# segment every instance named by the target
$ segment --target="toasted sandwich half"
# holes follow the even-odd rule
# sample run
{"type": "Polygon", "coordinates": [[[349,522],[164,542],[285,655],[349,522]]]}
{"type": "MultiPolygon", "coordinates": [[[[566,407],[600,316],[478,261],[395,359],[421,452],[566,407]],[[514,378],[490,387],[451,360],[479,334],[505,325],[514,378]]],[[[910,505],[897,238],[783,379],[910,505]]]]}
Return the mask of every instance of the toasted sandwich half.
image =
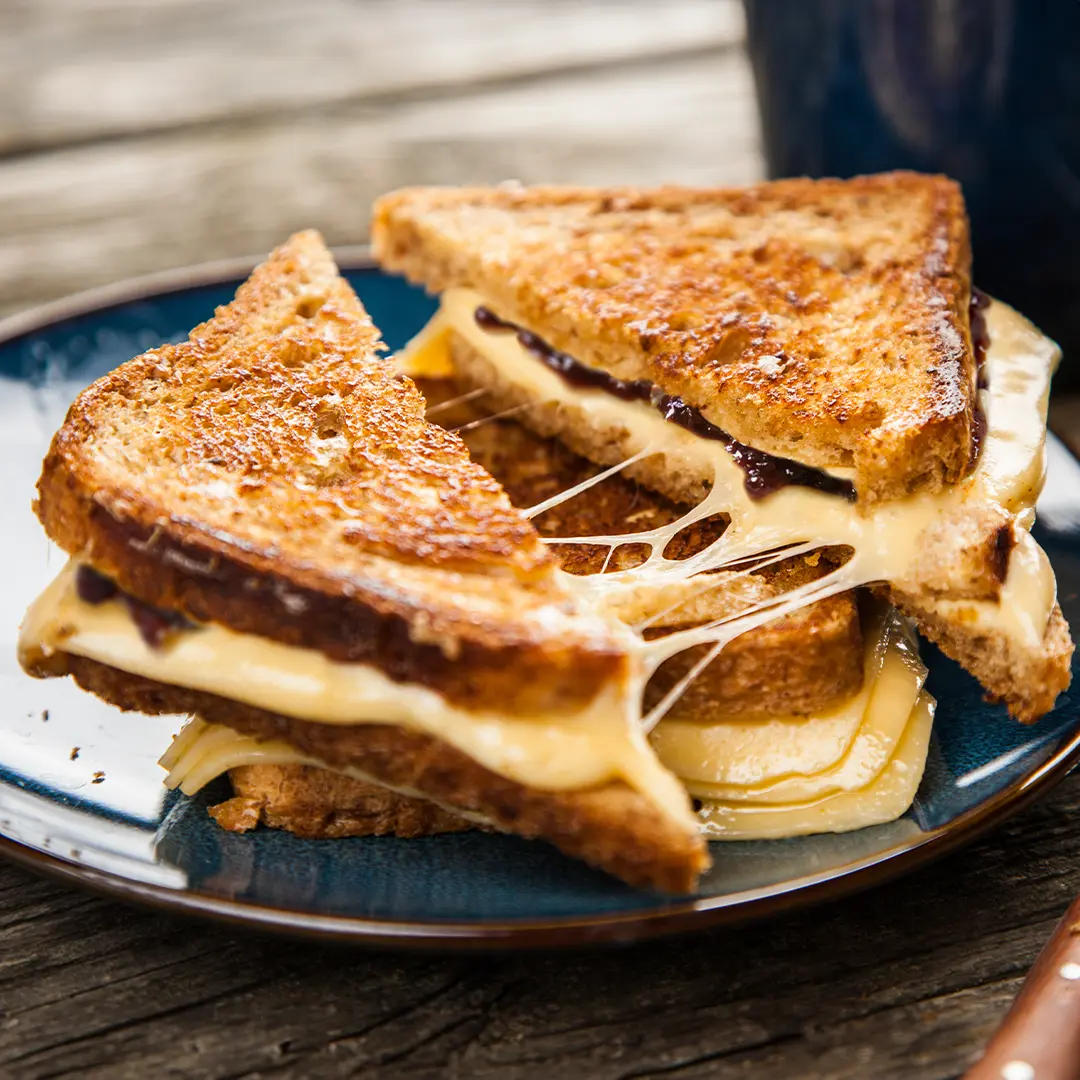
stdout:
{"type": "MultiPolygon", "coordinates": [[[[1022,721],[1046,714],[1070,680],[1071,637],[1057,604],[1053,570],[1029,532],[1043,476],[1046,398],[1059,350],[1010,308],[972,292],[968,224],[960,189],[946,178],[898,173],[849,180],[785,180],[745,189],[422,188],[395,192],[376,203],[374,248],[383,265],[442,295],[441,310],[406,358],[414,370],[447,371],[539,433],[555,436],[597,463],[619,468],[675,501],[697,505],[679,524],[725,514],[730,525],[709,551],[679,565],[661,556],[670,531],[647,536],[653,557],[640,567],[605,575],[587,591],[620,610],[646,592],[687,588],[698,575],[783,549],[843,552],[834,571],[771,607],[777,617],[808,602],[860,586],[875,586],[1022,721]]],[[[713,642],[720,649],[767,615],[749,612],[722,627],[678,637],[678,644],[713,642]]],[[[611,547],[630,541],[616,530],[597,539],[611,547]]]]}
{"type": "MultiPolygon", "coordinates": [[[[230,739],[247,736],[261,751],[285,746],[296,758],[527,837],[539,837],[634,884],[678,892],[690,888],[709,860],[683,788],[656,760],[635,717],[633,653],[619,627],[569,591],[535,530],[455,436],[425,420],[423,398],[384,355],[377,331],[316,233],[301,233],[275,252],[226,305],[182,343],[151,350],[98,380],[75,400],[45,459],[35,508],[48,534],[71,558],[67,567],[31,608],[21,629],[20,661],[35,676],[71,675],[85,688],[123,708],[155,713],[195,713],[230,739]]],[[[198,740],[200,761],[184,761],[186,772],[213,771],[214,741],[198,740]]]]}
{"type": "MultiPolygon", "coordinates": [[[[859,828],[894,820],[912,805],[924,768],[933,704],[923,689],[924,669],[900,619],[859,602],[848,592],[820,600],[738,637],[697,675],[649,736],[656,752],[692,793],[706,835],[715,839],[769,838],[859,828]]],[[[169,752],[170,784],[187,777],[180,759],[196,757],[199,743],[216,747],[205,759],[229,771],[236,796],[212,812],[225,827],[243,831],[262,823],[307,835],[333,836],[391,832],[404,837],[471,827],[431,806],[293,761],[290,749],[256,744],[195,720],[169,752]]],[[[553,440],[542,439],[510,419],[491,416],[475,393],[460,395],[451,380],[421,381],[431,417],[461,433],[474,459],[497,478],[516,505],[531,508],[597,474],[598,469],[553,440]]],[[[539,533],[550,541],[634,525],[640,532],[678,520],[685,510],[618,475],[534,518],[539,533]]],[[[653,638],[718,619],[744,605],[781,595],[795,584],[819,578],[828,566],[818,555],[787,559],[746,573],[717,571],[709,575],[709,588],[650,622],[644,634],[653,638]]],[[[564,569],[577,576],[617,571],[640,563],[645,554],[628,543],[610,556],[591,544],[554,543],[564,569]]],[[[679,654],[657,671],[646,688],[646,708],[659,702],[702,656],[701,647],[679,654]]],[[[680,532],[667,548],[671,557],[688,558],[722,534],[724,521],[706,521],[680,532]]]]}

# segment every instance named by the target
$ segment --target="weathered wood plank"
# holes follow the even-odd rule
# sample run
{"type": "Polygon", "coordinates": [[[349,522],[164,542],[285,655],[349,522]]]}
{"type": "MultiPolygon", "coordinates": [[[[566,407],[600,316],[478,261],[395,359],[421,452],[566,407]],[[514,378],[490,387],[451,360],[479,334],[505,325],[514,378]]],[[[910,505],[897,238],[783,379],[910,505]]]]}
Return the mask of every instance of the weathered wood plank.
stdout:
{"type": "MultiPolygon", "coordinates": [[[[939,1080],[957,1075],[975,1056],[1005,1010],[1033,958],[1080,883],[1080,780],[1079,776],[985,841],[935,867],[862,896],[755,926],[612,952],[475,959],[369,954],[242,936],[100,901],[43,912],[43,895],[70,896],[59,888],[28,883],[27,911],[5,935],[4,953],[41,956],[47,939],[58,944],[35,978],[26,966],[0,970],[0,1074],[31,1078],[68,1074],[125,1079],[154,1075],[323,1078],[355,1075],[529,1080],[563,1073],[588,1080],[628,1080],[632,1077],[773,1078],[939,1080]]],[[[22,872],[0,867],[0,888],[22,872]]]]}
{"type": "Polygon", "coordinates": [[[549,82],[541,94],[531,87],[380,106],[347,106],[298,122],[269,119],[181,131],[0,161],[0,310],[10,311],[94,285],[144,272],[231,255],[265,252],[298,227],[320,227],[332,243],[354,243],[366,238],[369,204],[381,192],[409,183],[493,182],[507,178],[592,183],[747,182],[761,173],[750,76],[741,52],[653,65],[647,73],[621,68],[568,76],[549,82]]]}
{"type": "Polygon", "coordinates": [[[330,104],[510,79],[518,81],[558,71],[734,45],[742,39],[742,15],[738,0],[670,0],[662,6],[619,0],[582,4],[566,0],[408,0],[229,0],[184,0],[140,5],[126,0],[7,0],[0,15],[0,154],[214,122],[305,116],[330,104]]]}

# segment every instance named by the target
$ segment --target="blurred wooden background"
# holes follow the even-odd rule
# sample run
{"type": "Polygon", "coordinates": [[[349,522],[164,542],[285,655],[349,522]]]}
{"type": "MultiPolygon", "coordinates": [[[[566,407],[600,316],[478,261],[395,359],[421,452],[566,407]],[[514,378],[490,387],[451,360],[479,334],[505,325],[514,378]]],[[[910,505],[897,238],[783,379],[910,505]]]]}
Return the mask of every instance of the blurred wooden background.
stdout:
{"type": "Polygon", "coordinates": [[[0,0],[0,314],[126,276],[227,256],[263,253],[298,227],[317,226],[332,243],[356,243],[366,238],[369,205],[377,194],[404,184],[504,180],[745,182],[761,174],[750,73],[741,49],[742,17],[738,0],[593,0],[45,0],[0,0]]]}

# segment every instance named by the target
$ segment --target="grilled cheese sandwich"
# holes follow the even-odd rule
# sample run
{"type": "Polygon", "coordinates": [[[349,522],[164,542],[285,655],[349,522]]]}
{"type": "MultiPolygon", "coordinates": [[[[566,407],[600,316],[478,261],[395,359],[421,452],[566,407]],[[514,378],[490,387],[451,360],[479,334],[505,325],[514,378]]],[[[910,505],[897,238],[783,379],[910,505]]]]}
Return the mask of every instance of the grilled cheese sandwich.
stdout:
{"type": "Polygon", "coordinates": [[[315,238],[293,238],[189,344],[140,357],[80,397],[44,464],[39,515],[73,560],[27,615],[20,646],[22,663],[35,674],[66,674],[122,707],[198,713],[163,759],[169,785],[191,794],[225,771],[245,776],[235,807],[217,817],[248,828],[262,783],[313,793],[300,818],[308,830],[319,798],[350,800],[371,784],[525,836],[540,836],[634,884],[685,890],[707,863],[702,837],[743,839],[851,829],[896,818],[912,804],[924,766],[934,708],[906,617],[969,669],[1020,720],[1040,717],[1068,682],[1071,647],[1049,562],[1030,534],[1045,467],[1046,403],[1058,349],[1004,303],[971,304],[967,226],[958,189],[944,179],[899,175],[844,182],[785,182],[741,192],[415,191],[390,195],[376,207],[374,245],[384,263],[443,293],[437,316],[394,363],[374,360],[378,336],[315,238]],[[412,378],[452,375],[469,398],[483,395],[494,423],[504,413],[592,460],[597,467],[511,506],[495,462],[468,461],[459,440],[425,421],[413,383],[412,378]],[[725,689],[760,651],[759,679],[776,679],[769,641],[791,642],[829,624],[845,662],[809,696],[778,688],[772,708],[725,689]],[[542,524],[629,477],[682,504],[632,532],[626,513],[586,520],[580,533],[542,524]],[[123,442],[100,435],[123,428],[136,384],[146,429],[123,442]],[[874,593],[875,615],[859,630],[855,594],[874,593]],[[585,573],[579,551],[607,552],[585,573]],[[319,785],[320,769],[343,779],[319,785]]]}
{"type": "MultiPolygon", "coordinates": [[[[480,327],[474,313],[486,305],[486,298],[469,290],[449,290],[432,322],[398,359],[403,371],[421,376],[452,365],[452,334],[461,338],[529,400],[568,405],[623,433],[619,451],[629,456],[658,452],[675,471],[688,460],[711,467],[714,479],[706,499],[682,519],[651,532],[578,537],[594,545],[649,544],[658,553],[689,523],[724,512],[732,523],[711,549],[674,564],[659,558],[642,568],[575,580],[575,586],[595,600],[624,609],[631,604],[647,607],[640,595],[689,582],[694,575],[790,546],[850,546],[854,555],[825,585],[816,583],[805,592],[815,596],[883,581],[900,588],[918,588],[920,547],[927,529],[956,510],[999,512],[1007,522],[1009,549],[999,597],[995,600],[932,598],[923,602],[930,609],[980,631],[995,631],[1025,647],[1039,647],[1056,604],[1056,587],[1050,563],[1029,533],[1045,471],[1045,417],[1051,377],[1061,354],[1057,347],[1008,306],[995,301],[986,313],[991,341],[984,361],[988,388],[982,392],[987,426],[976,468],[963,480],[940,494],[919,494],[900,501],[863,506],[805,487],[787,486],[755,501],[746,491],[743,472],[723,447],[664,420],[652,407],[622,400],[604,391],[576,388],[531,354],[512,336],[480,327]]],[[[697,642],[709,640],[709,631],[691,631],[697,642]]],[[[805,601],[800,595],[786,601],[788,609],[805,601]]]]}

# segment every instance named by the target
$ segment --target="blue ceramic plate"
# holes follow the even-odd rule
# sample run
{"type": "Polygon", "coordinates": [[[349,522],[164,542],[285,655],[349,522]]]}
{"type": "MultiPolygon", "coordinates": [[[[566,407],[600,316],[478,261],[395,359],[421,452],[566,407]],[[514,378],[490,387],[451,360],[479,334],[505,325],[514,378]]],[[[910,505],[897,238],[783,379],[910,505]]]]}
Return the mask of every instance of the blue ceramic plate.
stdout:
{"type": "MultiPolygon", "coordinates": [[[[166,793],[156,760],[179,725],[176,718],[125,716],[62,680],[39,682],[22,675],[15,659],[16,629],[26,605],[63,562],[29,510],[32,491],[47,442],[77,390],[112,366],[149,347],[181,337],[231,296],[249,266],[228,264],[159,277],[94,293],[0,324],[0,533],[5,581],[0,600],[0,851],[12,859],[82,886],[176,910],[302,934],[350,940],[452,946],[537,945],[634,938],[747,918],[839,895],[911,869],[1002,820],[1063,776],[1080,756],[1080,700],[1064,695],[1053,715],[1024,728],[984,703],[977,683],[928,646],[929,688],[939,702],[928,768],[913,809],[898,822],[849,834],[714,846],[715,866],[695,895],[672,900],[638,892],[562,857],[546,845],[480,833],[407,840],[384,838],[311,841],[268,830],[237,836],[218,830],[204,810],[225,793],[220,784],[193,800],[166,793]]],[[[1080,626],[1080,465],[1052,439],[1048,488],[1040,507],[1042,541],[1055,565],[1065,615],[1080,626]]],[[[342,257],[350,278],[391,346],[399,347],[423,324],[434,306],[422,293],[375,270],[359,252],[342,257]]]]}

